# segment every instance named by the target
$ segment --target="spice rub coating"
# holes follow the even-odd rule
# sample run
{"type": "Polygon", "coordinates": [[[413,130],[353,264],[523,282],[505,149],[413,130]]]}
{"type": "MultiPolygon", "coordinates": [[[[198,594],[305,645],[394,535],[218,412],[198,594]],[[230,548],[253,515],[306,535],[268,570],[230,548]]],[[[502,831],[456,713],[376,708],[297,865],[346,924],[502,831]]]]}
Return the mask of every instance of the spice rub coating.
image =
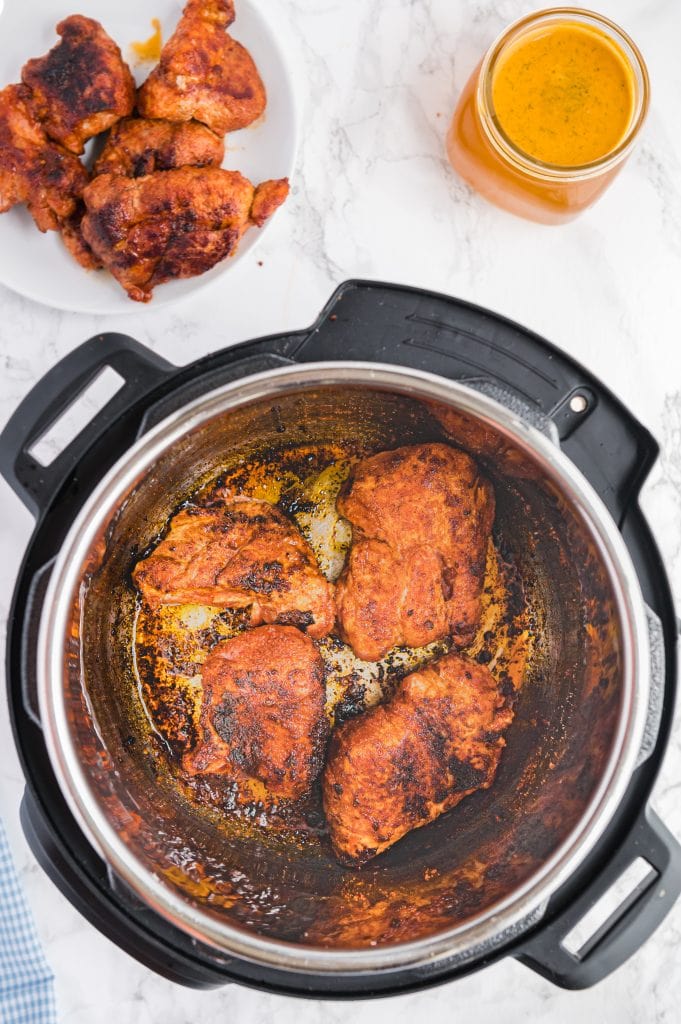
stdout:
{"type": "Polygon", "coordinates": [[[224,157],[224,142],[204,125],[194,121],[177,123],[164,120],[154,120],[139,118],[126,118],[118,123],[111,131],[103,149],[93,168],[93,175],[109,173],[137,178],[158,171],[164,171],[186,166],[220,166],[224,157]]]}
{"type": "Polygon", "coordinates": [[[458,654],[452,653],[405,678],[390,701],[336,728],[332,736],[323,781],[323,801],[333,849],[342,864],[358,867],[390,847],[410,831],[424,826],[458,804],[465,796],[492,785],[505,741],[500,733],[510,724],[513,716],[488,669],[458,654]]]}
{"type": "Polygon", "coordinates": [[[187,774],[224,773],[238,785],[258,779],[272,798],[294,800],[305,796],[321,769],[328,729],[324,708],[323,662],[312,641],[292,626],[262,626],[225,641],[214,648],[203,666],[203,690],[198,744],[183,757],[182,767],[187,774]]]}
{"type": "Polygon", "coordinates": [[[24,202],[40,231],[59,230],[77,213],[82,193],[88,182],[88,173],[77,157],[49,139],[40,123],[36,121],[29,103],[29,93],[25,86],[13,84],[0,91],[0,214],[24,202]]]}
{"type": "Polygon", "coordinates": [[[167,281],[198,276],[233,254],[246,231],[255,225],[260,226],[288,196],[288,180],[266,181],[257,187],[239,173],[216,167],[183,167],[134,178],[113,174],[101,174],[93,180],[83,193],[87,211],[82,222],[83,237],[96,256],[126,290],[132,300],[150,302],[155,287],[167,281]]]}
{"type": "Polygon", "coordinates": [[[166,604],[199,604],[230,608],[250,608],[250,625],[273,623],[297,626],[315,638],[327,635],[333,627],[335,616],[333,588],[322,576],[312,550],[296,528],[280,510],[266,502],[238,495],[211,508],[187,507],[174,516],[167,534],[150,555],[135,566],[133,578],[144,599],[153,608],[166,604]]]}
{"type": "Polygon", "coordinates": [[[337,503],[338,511],[352,523],[353,541],[346,567],[337,587],[337,602],[342,634],[359,658],[376,662],[397,644],[418,647],[449,636],[461,647],[472,641],[480,614],[486,555],[495,513],[494,489],[469,455],[445,444],[433,443],[410,446],[380,453],[358,463],[337,503]]]}
{"type": "Polygon", "coordinates": [[[220,136],[247,126],[262,114],[266,105],[266,91],[250,52],[227,33],[226,29],[235,18],[232,0],[189,0],[174,33],[163,47],[159,63],[139,89],[137,103],[140,116],[147,118],[163,118],[173,121],[197,120],[205,124],[220,136]]]}
{"type": "Polygon", "coordinates": [[[22,80],[31,92],[31,107],[50,138],[77,154],[82,154],[86,140],[104,131],[132,112],[135,102],[135,83],[129,68],[122,57],[120,49],[96,20],[79,15],[72,15],[56,25],[61,41],[43,57],[29,60],[22,69],[22,80]]]}

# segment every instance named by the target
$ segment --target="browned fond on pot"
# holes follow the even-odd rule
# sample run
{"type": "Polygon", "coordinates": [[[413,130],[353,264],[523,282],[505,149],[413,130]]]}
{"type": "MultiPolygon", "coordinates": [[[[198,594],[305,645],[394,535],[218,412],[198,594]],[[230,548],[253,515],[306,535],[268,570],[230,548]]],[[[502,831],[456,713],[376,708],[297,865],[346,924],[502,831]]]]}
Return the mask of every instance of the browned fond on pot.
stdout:
{"type": "MultiPolygon", "coordinates": [[[[216,486],[240,488],[279,503],[308,531],[316,510],[327,514],[335,491],[358,456],[403,444],[442,439],[441,428],[422,404],[400,396],[355,387],[339,393],[331,388],[284,398],[275,406],[241,408],[204,426],[140,481],[107,531],[85,571],[86,582],[76,602],[72,642],[66,656],[73,725],[81,745],[83,761],[115,827],[148,867],[211,913],[271,937],[315,946],[357,948],[432,935],[488,908],[536,871],[579,819],[604,769],[618,706],[619,643],[611,599],[598,558],[583,530],[554,492],[533,479],[504,477],[488,464],[497,495],[497,519],[489,558],[483,622],[469,653],[487,662],[517,711],[494,786],[466,799],[453,811],[407,837],[358,873],[340,867],[330,852],[317,791],[304,806],[272,813],[240,799],[223,779],[183,780],[177,766],[179,753],[191,743],[200,663],[210,645],[241,626],[238,617],[186,609],[153,613],[139,609],[129,575],[136,560],[158,538],[173,511],[200,488],[207,499],[216,486]],[[102,750],[81,693],[81,656],[89,702],[107,751],[102,750]]],[[[329,718],[356,713],[385,696],[398,676],[436,652],[405,652],[371,676],[348,662],[326,682],[329,718]]],[[[348,537],[340,528],[332,545],[316,546],[329,575],[337,574],[348,537]]],[[[321,654],[334,670],[342,652],[329,641],[321,654]]]]}

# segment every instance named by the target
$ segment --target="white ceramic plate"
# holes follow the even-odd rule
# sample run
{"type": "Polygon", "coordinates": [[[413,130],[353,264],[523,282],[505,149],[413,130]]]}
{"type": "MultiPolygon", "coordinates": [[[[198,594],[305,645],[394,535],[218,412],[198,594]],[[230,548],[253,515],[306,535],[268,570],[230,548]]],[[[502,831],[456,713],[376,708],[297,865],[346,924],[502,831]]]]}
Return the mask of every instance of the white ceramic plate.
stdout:
{"type": "MultiPolygon", "coordinates": [[[[0,217],[0,282],[23,296],[59,309],[90,314],[122,314],[157,308],[193,293],[229,273],[235,262],[252,250],[267,227],[250,229],[242,241],[237,254],[198,278],[172,282],[156,287],[152,300],[146,307],[129,299],[121,287],[105,272],[85,271],[69,256],[57,232],[39,233],[24,207],[17,207],[0,217]]],[[[20,80],[20,69],[28,58],[42,55],[56,43],[55,24],[74,12],[97,19],[117,42],[140,83],[153,67],[149,64],[135,65],[129,48],[132,42],[146,39],[152,34],[151,18],[159,17],[165,41],[179,19],[184,0],[42,0],[38,3],[15,0],[0,0],[0,87],[20,80]]],[[[291,77],[275,31],[251,0],[236,0],[237,19],[229,31],[251,51],[267,88],[268,104],[264,117],[249,128],[228,135],[224,166],[241,172],[255,182],[292,175],[297,142],[297,109],[291,77]]]]}

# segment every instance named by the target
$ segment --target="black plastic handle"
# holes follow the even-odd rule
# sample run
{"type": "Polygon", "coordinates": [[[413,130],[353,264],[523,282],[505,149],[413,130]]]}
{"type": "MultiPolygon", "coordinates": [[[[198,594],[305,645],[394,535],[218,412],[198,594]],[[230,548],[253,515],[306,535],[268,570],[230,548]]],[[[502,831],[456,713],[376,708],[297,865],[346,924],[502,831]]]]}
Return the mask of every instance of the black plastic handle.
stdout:
{"type": "Polygon", "coordinates": [[[72,905],[99,931],[144,966],[175,983],[198,989],[211,989],[225,985],[230,979],[218,968],[213,968],[199,959],[198,950],[178,956],[173,943],[176,936],[183,943],[189,941],[168,925],[163,939],[153,931],[153,912],[130,895],[123,899],[120,886],[113,895],[110,886],[110,878],[106,866],[92,851],[88,849],[88,867],[95,865],[96,875],[86,868],[56,831],[44,809],[40,808],[31,792],[26,789],[19,809],[23,832],[36,859],[51,880],[72,905]]]}
{"type": "Polygon", "coordinates": [[[537,932],[522,948],[517,959],[558,986],[568,989],[583,989],[596,984],[618,968],[641,947],[659,926],[681,893],[681,846],[653,811],[646,807],[625,842],[605,868],[564,913],[537,932]],[[638,857],[645,859],[653,871],[620,905],[577,954],[572,953],[562,944],[570,932],[638,857]]]}
{"type": "Polygon", "coordinates": [[[175,366],[127,336],[110,333],[94,337],[71,352],[55,366],[37,383],[15,411],[0,435],[0,473],[34,515],[39,516],[50,500],[93,442],[104,434],[112,422],[135,402],[151,391],[169,374],[177,371],[175,366]],[[99,374],[105,367],[112,367],[123,379],[123,385],[103,408],[48,466],[43,466],[30,455],[30,450],[49,428],[99,374]]]}

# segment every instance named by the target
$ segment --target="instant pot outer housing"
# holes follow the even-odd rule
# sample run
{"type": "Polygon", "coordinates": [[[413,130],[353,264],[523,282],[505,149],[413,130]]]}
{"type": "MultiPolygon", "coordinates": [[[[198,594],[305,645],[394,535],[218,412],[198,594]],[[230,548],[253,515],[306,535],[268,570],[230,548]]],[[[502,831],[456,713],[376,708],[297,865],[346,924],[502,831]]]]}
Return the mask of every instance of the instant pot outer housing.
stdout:
{"type": "Polygon", "coordinates": [[[340,287],[313,329],[245,344],[178,370],[128,338],[107,334],[85,343],[48,373],[17,410],[0,438],[0,470],[39,519],[16,588],[8,641],[8,689],[15,734],[28,784],[21,815],[30,844],[49,875],[94,924],[140,960],[177,981],[204,987],[234,980],[272,990],[316,996],[370,996],[409,990],[454,977],[509,953],[566,988],[591,985],[624,961],[658,925],[681,890],[681,849],[646,804],[668,736],[676,682],[676,621],[664,570],[636,499],[658,449],[654,441],[601,384],[540,339],[493,314],[450,299],[402,288],[352,282],[340,287]],[[447,436],[466,447],[485,439],[477,454],[495,483],[498,507],[495,540],[517,567],[538,616],[538,642],[495,783],[357,872],[339,867],[325,843],[297,849],[270,842],[252,830],[225,834],[173,786],[145,732],[128,654],[135,599],[129,570],[175,507],[237,456],[289,445],[357,439],[377,450],[447,436]],[[48,468],[29,455],[37,439],[107,364],[124,378],[122,389],[48,468]],[[562,941],[637,856],[651,865],[645,880],[574,953],[562,941]],[[456,410],[458,427],[442,435],[443,411],[456,410]]]}

